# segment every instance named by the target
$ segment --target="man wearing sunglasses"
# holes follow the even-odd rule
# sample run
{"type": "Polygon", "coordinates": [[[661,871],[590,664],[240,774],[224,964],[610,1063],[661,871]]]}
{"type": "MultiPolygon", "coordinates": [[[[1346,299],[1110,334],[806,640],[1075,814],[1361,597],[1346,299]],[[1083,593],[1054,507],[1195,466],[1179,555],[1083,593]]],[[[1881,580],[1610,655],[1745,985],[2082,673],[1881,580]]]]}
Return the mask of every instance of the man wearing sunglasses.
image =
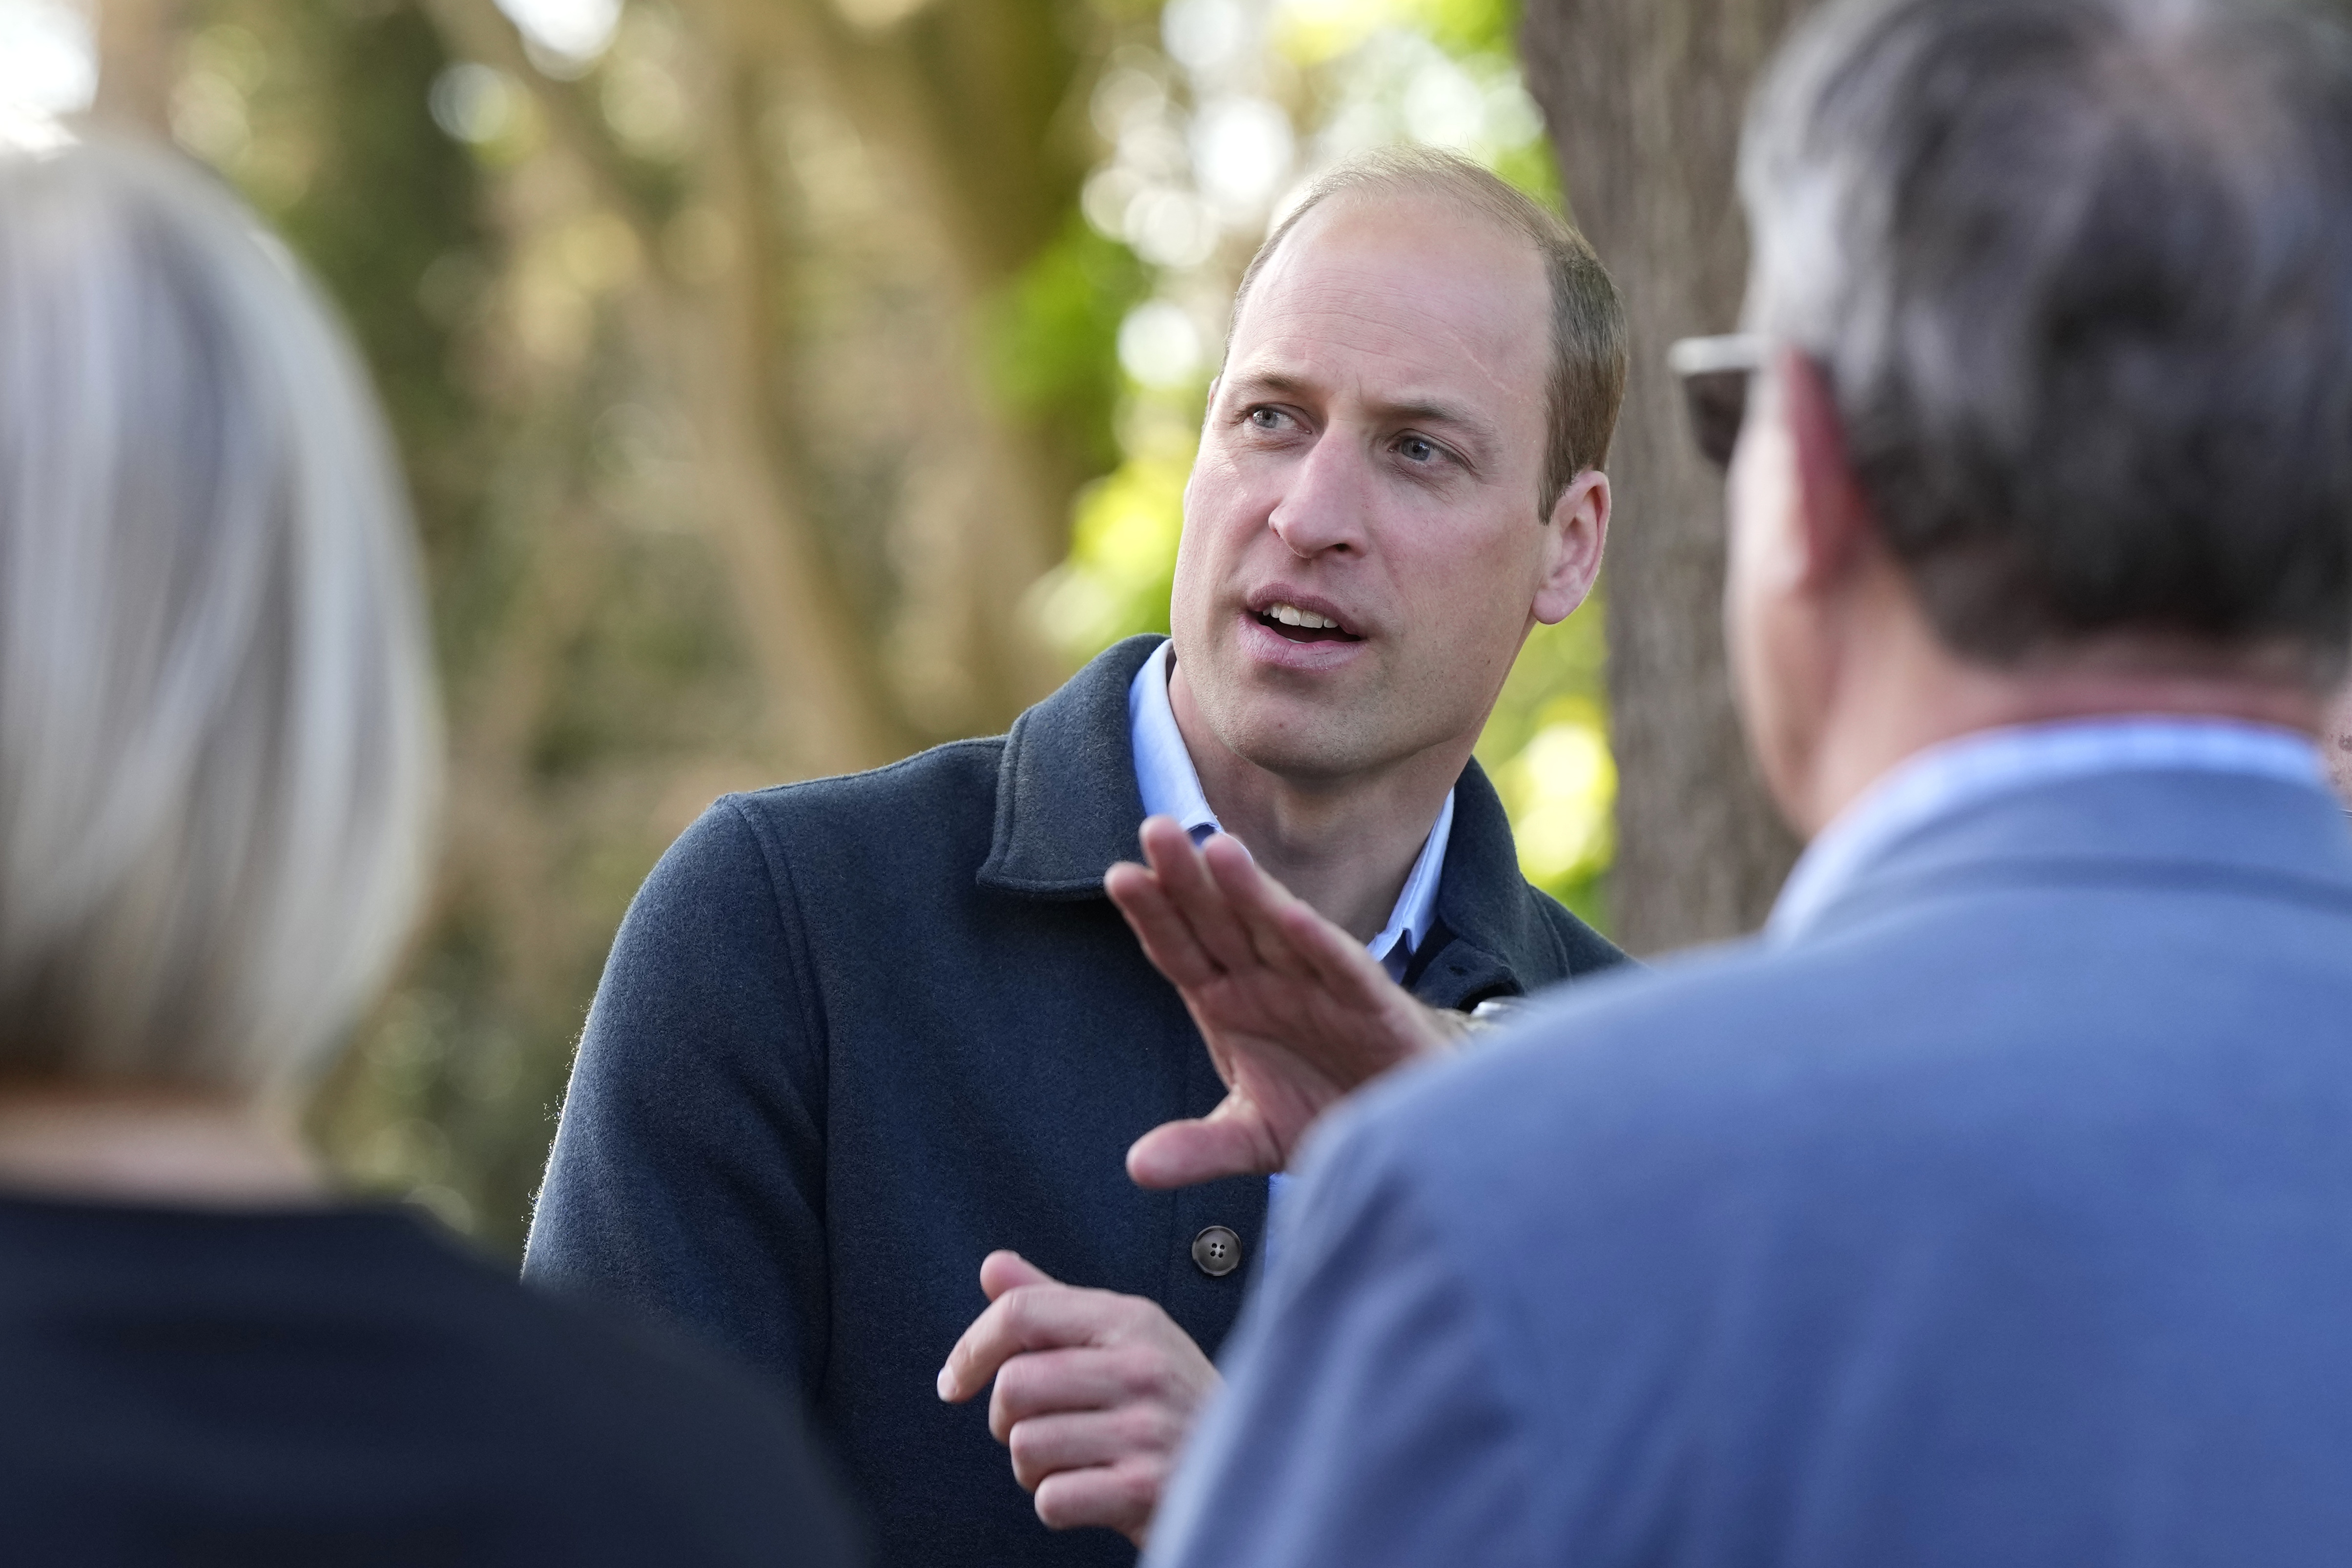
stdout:
{"type": "MultiPolygon", "coordinates": [[[[1364,1094],[1318,1129],[1276,1234],[1272,1268],[1226,1353],[1228,1378],[1161,1510],[1149,1561],[1164,1568],[1473,1563],[2336,1564],[2352,1557],[2352,833],[2326,791],[2314,732],[2352,644],[2352,29],[2333,7],[2288,0],[1845,0],[1815,16],[1781,55],[1751,110],[1740,171],[1754,252],[1745,339],[1681,350],[1708,437],[1732,458],[1727,629],[1748,737],[1778,803],[1811,841],[1759,940],[1553,997],[1496,1042],[1364,1094]]],[[[1271,897],[1232,856],[1169,844],[1118,881],[1168,958],[1231,990],[1275,963],[1202,941],[1228,921],[1288,962],[1330,956],[1307,915],[1271,897]]],[[[1280,1047],[1228,1034],[1227,1052],[1319,1062],[1327,1088],[1359,1068],[1308,1028],[1280,1047]]]]}

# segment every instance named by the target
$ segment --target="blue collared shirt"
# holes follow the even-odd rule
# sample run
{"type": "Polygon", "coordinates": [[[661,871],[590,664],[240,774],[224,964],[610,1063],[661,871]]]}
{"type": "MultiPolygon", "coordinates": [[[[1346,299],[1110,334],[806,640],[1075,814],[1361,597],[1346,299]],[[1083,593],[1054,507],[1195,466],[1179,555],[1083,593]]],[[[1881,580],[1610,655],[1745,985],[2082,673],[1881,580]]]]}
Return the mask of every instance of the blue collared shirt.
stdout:
{"type": "MultiPolygon", "coordinates": [[[[1130,739],[1146,816],[1169,816],[1181,825],[1196,844],[1223,830],[1202,791],[1198,773],[1175,720],[1168,689],[1172,642],[1145,660],[1129,688],[1130,739]]],[[[1366,946],[1393,979],[1401,980],[1417,945],[1429,933],[1455,807],[1454,793],[1450,790],[1384,927],[1366,946]]]]}
{"type": "Polygon", "coordinates": [[[2057,721],[1983,731],[1925,749],[1877,779],[1811,843],[1784,886],[1768,922],[1767,936],[1782,942],[1800,937],[1861,868],[1895,843],[1936,820],[1994,795],[2042,784],[2118,770],[2184,769],[2254,774],[2326,790],[2327,782],[2316,746],[2308,736],[2281,727],[2218,719],[2148,716],[2057,721]]]}

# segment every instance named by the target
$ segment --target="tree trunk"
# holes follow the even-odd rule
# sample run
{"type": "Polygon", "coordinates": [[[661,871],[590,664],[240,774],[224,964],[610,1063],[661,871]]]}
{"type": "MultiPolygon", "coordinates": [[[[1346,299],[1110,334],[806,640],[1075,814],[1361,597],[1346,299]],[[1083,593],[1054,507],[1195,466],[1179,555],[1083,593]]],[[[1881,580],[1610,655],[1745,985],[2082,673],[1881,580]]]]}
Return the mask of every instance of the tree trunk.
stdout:
{"type": "Polygon", "coordinates": [[[1609,679],[1613,744],[1619,769],[1618,850],[1610,899],[1616,936],[1631,952],[1651,952],[1750,931],[1763,920],[1797,847],[1758,784],[1733,712],[1720,625],[1724,560],[1722,479],[1696,455],[1664,357],[1675,338],[1735,329],[1744,284],[1748,245],[1732,184],[1738,132],[1752,80],[1792,17],[1811,0],[1528,0],[1522,43],[1529,89],[1545,111],[1575,217],[1625,294],[1633,360],[1627,399],[1610,467],[1618,503],[1608,565],[1609,679]]]}

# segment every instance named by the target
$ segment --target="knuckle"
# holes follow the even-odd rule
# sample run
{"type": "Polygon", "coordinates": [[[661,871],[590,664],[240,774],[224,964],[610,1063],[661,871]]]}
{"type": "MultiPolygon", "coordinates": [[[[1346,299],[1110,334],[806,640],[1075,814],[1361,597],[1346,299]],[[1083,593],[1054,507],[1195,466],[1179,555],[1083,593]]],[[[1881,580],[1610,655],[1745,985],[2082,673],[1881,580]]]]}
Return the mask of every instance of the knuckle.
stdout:
{"type": "Polygon", "coordinates": [[[1134,1397],[1150,1400],[1162,1400],[1170,1394],[1175,1381],[1170,1359],[1154,1347],[1133,1347],[1122,1353],[1118,1365],[1118,1373],[1122,1386],[1134,1397]]]}
{"type": "Polygon", "coordinates": [[[1052,1470],[1033,1461],[1024,1462],[1016,1458],[1013,1467],[1014,1479],[1024,1490],[1035,1494],[1046,1479],[1053,1474],[1052,1470]]]}
{"type": "Polygon", "coordinates": [[[1155,1457],[1171,1449],[1181,1436],[1181,1424],[1171,1410],[1160,1404],[1146,1404],[1134,1406],[1122,1414],[1120,1435],[1122,1451],[1130,1456],[1155,1457]]]}
{"type": "Polygon", "coordinates": [[[1118,1466],[1108,1473],[1102,1500],[1107,1517],[1104,1521],[1129,1529],[1148,1521],[1155,1510],[1160,1492],[1160,1473],[1157,1468],[1130,1463],[1118,1466]]]}
{"type": "Polygon", "coordinates": [[[1036,1423],[1024,1421],[1013,1426],[1008,1436],[1007,1446],[1017,1472],[1024,1470],[1035,1470],[1045,1462],[1047,1446],[1036,1423]]]}
{"type": "Polygon", "coordinates": [[[994,1382],[994,1399],[997,1404],[1012,1407],[1019,1407],[1024,1405],[1032,1394],[1036,1378],[1036,1368],[1033,1358],[1026,1355],[1015,1355],[1007,1359],[998,1369],[994,1382]]]}
{"type": "Polygon", "coordinates": [[[1098,1525],[1117,1525],[1120,1521],[1123,1495],[1104,1471],[1090,1470],[1055,1475],[1035,1489],[1034,1507],[1040,1520],[1050,1528],[1063,1530],[1098,1525]]]}

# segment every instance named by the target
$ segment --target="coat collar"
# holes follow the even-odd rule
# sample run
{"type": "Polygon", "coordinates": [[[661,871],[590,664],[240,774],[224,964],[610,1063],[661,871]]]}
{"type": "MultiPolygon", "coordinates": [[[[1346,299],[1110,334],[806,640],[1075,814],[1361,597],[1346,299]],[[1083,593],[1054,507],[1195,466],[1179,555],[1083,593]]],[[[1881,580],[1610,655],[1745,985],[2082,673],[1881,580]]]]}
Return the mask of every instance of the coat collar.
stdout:
{"type": "Polygon", "coordinates": [[[1433,930],[1418,950],[1406,979],[1416,994],[1434,1005],[1452,1008],[1473,997],[1522,994],[1532,987],[1523,970],[1559,947],[1559,940],[1539,914],[1537,900],[1521,875],[1507,813],[1475,758],[1456,783],[1454,830],[1441,879],[1433,930]]]}
{"type": "Polygon", "coordinates": [[[1144,814],[1129,736],[1129,688],[1145,658],[1167,639],[1148,635],[1125,638],[1094,658],[1062,688],[1018,717],[1007,736],[1000,766],[992,849],[977,874],[981,887],[1034,897],[1066,900],[1102,897],[1102,878],[1115,862],[1141,858],[1138,832],[1144,814]]]}
{"type": "MultiPolygon", "coordinates": [[[[1102,878],[1115,862],[1141,858],[1138,832],[1144,814],[1130,742],[1129,690],[1137,671],[1166,638],[1140,635],[1123,640],[1096,658],[1056,692],[1018,717],[1008,734],[1000,767],[992,849],[977,874],[981,887],[1034,898],[1073,900],[1102,897],[1102,878]]],[[[1435,927],[1422,942],[1409,977],[1415,992],[1446,1007],[1467,996],[1524,991],[1523,968],[1544,973],[1557,939],[1543,921],[1519,870],[1507,815],[1475,759],[1456,782],[1454,820],[1437,896],[1435,927]]]]}
{"type": "Polygon", "coordinates": [[[2321,788],[2243,773],[2152,769],[2113,772],[2032,785],[1981,800],[1924,826],[1866,860],[1790,941],[1806,942],[1921,899],[1986,888],[2110,886],[2234,888],[2342,910],[2352,909],[2352,841],[2342,807],[2321,788]]]}

